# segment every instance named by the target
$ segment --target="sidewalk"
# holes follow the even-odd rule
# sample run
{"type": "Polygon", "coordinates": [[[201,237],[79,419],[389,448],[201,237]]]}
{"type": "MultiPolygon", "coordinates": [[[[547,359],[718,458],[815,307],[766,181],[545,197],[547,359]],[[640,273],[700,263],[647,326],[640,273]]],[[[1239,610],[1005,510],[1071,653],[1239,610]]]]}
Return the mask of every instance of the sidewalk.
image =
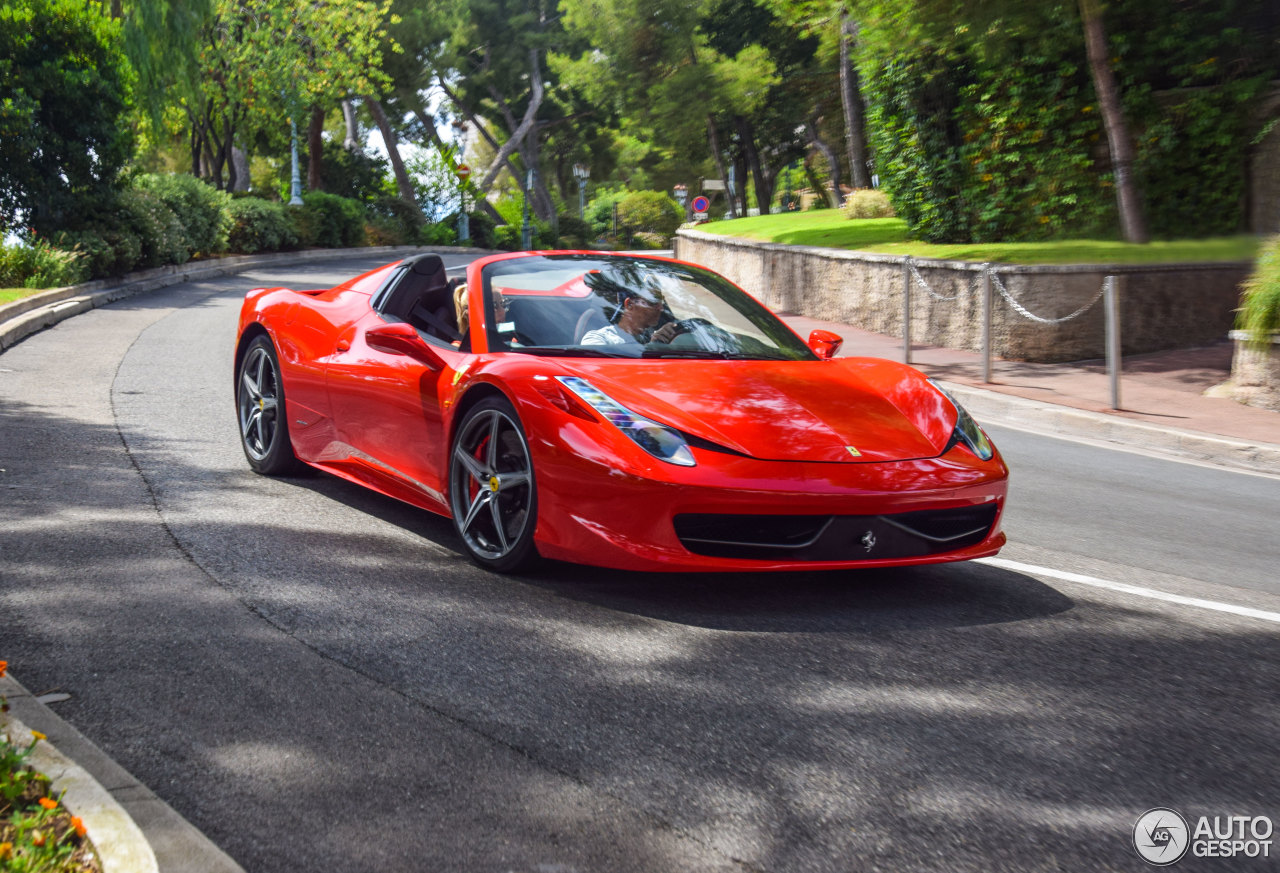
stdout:
{"type": "MultiPolygon", "coordinates": [[[[1243,469],[1280,475],[1280,413],[1246,406],[1224,397],[1205,396],[1206,391],[1229,380],[1233,347],[1227,339],[1212,346],[1127,357],[1122,361],[1119,410],[1110,409],[1110,384],[1105,361],[1040,364],[992,359],[991,383],[983,383],[981,353],[914,345],[911,364],[930,376],[961,388],[957,393],[979,421],[1048,430],[1067,436],[1116,443],[1133,448],[1163,452],[1243,469]]],[[[819,327],[845,337],[839,356],[869,356],[903,360],[902,339],[872,333],[861,328],[782,312],[778,313],[802,338],[819,327]]]]}

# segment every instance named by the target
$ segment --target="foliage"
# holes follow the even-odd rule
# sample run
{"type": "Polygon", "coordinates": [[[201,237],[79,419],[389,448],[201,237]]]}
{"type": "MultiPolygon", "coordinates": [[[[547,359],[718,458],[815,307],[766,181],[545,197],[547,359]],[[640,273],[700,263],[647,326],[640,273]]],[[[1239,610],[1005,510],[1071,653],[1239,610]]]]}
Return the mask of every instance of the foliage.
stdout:
{"type": "Polygon", "coordinates": [[[497,225],[494,219],[486,213],[477,211],[468,212],[469,218],[469,224],[468,228],[472,246],[485,249],[493,249],[497,247],[495,233],[497,225]]]}
{"type": "MultiPolygon", "coordinates": [[[[425,225],[420,235],[421,244],[427,246],[452,246],[458,244],[457,233],[456,229],[446,223],[434,223],[425,225]]],[[[474,233],[471,245],[478,245],[474,238],[474,233]]]]}
{"type": "Polygon", "coordinates": [[[323,179],[326,192],[368,203],[384,197],[386,193],[385,181],[388,171],[388,161],[379,156],[370,154],[362,149],[348,150],[335,140],[324,140],[323,146],[321,175],[323,179]]]}
{"type": "Polygon", "coordinates": [[[358,201],[322,192],[308,192],[303,195],[303,206],[291,207],[300,245],[333,248],[362,246],[366,243],[364,226],[365,212],[364,206],[358,201]]]}
{"type": "Polygon", "coordinates": [[[129,230],[139,239],[141,246],[139,257],[134,266],[147,268],[186,262],[190,257],[186,233],[176,214],[158,197],[143,189],[127,189],[119,193],[112,209],[103,219],[105,224],[113,219],[122,227],[129,230]]]}
{"type": "Polygon", "coordinates": [[[664,192],[652,191],[641,191],[628,194],[618,202],[618,216],[620,225],[634,232],[644,232],[657,234],[666,237],[672,236],[683,220],[683,211],[675,200],[664,192]]]}
{"type": "Polygon", "coordinates": [[[588,222],[575,216],[564,214],[559,217],[559,237],[557,241],[557,247],[572,249],[589,249],[594,238],[592,225],[588,222]]]}
{"type": "Polygon", "coordinates": [[[230,252],[249,254],[264,251],[276,251],[290,249],[298,245],[298,237],[287,209],[282,203],[250,197],[232,199],[227,206],[230,223],[228,241],[230,252]]]}
{"type": "MultiPolygon", "coordinates": [[[[418,150],[404,162],[413,187],[416,199],[424,214],[437,219],[450,212],[457,212],[459,197],[459,183],[454,171],[454,150],[443,153],[438,150],[418,150]]],[[[475,202],[473,193],[468,202],[475,202]]]]}
{"type": "Polygon", "coordinates": [[[887,195],[881,189],[855,189],[847,196],[841,210],[845,217],[851,219],[873,219],[894,217],[894,211],[887,195]]]}
{"type": "Polygon", "coordinates": [[[110,191],[129,154],[132,141],[131,128],[120,120],[130,101],[130,71],[120,47],[120,26],[78,0],[7,0],[0,8],[0,230],[22,224],[46,235],[62,227],[85,202],[110,191]]]}
{"type": "Polygon", "coordinates": [[[397,197],[384,196],[369,205],[366,210],[367,214],[366,233],[370,245],[399,245],[418,243],[425,224],[421,212],[397,197]]]}
{"type": "Polygon", "coordinates": [[[86,280],[89,266],[87,259],[77,252],[62,250],[41,239],[35,239],[28,243],[9,246],[0,246],[0,287],[21,287],[39,289],[74,285],[86,280]]]}
{"type": "Polygon", "coordinates": [[[122,275],[132,269],[141,257],[142,243],[135,233],[123,227],[59,231],[52,235],[51,242],[60,249],[71,251],[80,255],[90,278],[99,278],[122,275]]]}
{"type": "Polygon", "coordinates": [[[227,208],[230,196],[187,174],[168,175],[150,174],[137,177],[132,183],[135,188],[150,193],[171,209],[183,228],[189,255],[202,254],[215,254],[226,250],[230,218],[227,208]]]}
{"type": "Polygon", "coordinates": [[[598,191],[595,197],[587,205],[584,218],[590,224],[595,237],[607,236],[613,234],[614,207],[622,201],[629,193],[625,190],[598,191]]]}
{"type": "Polygon", "coordinates": [[[1244,284],[1244,293],[1242,297],[1242,307],[1238,314],[1238,327],[1248,333],[1251,341],[1257,344],[1269,344],[1272,336],[1280,331],[1280,235],[1268,240],[1261,249],[1253,271],[1244,284]]]}

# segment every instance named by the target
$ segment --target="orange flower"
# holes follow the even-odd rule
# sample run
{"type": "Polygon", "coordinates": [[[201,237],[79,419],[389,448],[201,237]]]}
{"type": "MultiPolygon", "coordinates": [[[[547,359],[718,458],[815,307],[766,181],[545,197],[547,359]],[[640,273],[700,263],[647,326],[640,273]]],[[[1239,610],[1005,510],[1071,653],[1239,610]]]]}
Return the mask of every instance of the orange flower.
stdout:
{"type": "Polygon", "coordinates": [[[3,678],[6,674],[8,665],[8,661],[0,660],[0,678],[3,678]]]}
{"type": "Polygon", "coordinates": [[[32,730],[31,733],[35,741],[43,740],[47,740],[47,735],[41,732],[36,730],[32,730]]]}
{"type": "Polygon", "coordinates": [[[8,859],[12,853],[13,846],[11,842],[0,843],[0,860],[8,859]]]}
{"type": "Polygon", "coordinates": [[[79,837],[84,837],[86,834],[86,829],[81,818],[77,816],[73,816],[70,821],[73,828],[79,837]]]}
{"type": "Polygon", "coordinates": [[[37,830],[32,832],[32,843],[38,847],[44,847],[46,839],[45,834],[41,831],[37,830]]]}
{"type": "Polygon", "coordinates": [[[48,797],[42,797],[37,801],[45,810],[54,810],[58,805],[58,801],[48,797]]]}

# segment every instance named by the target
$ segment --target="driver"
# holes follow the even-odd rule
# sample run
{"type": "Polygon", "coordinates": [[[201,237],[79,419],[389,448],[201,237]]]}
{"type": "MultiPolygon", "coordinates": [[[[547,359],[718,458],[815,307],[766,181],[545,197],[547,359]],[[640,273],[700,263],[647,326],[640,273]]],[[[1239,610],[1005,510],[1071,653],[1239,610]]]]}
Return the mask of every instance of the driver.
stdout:
{"type": "MultiPolygon", "coordinates": [[[[601,345],[640,344],[646,341],[640,338],[656,324],[662,314],[665,301],[660,291],[649,288],[625,288],[618,291],[618,307],[615,323],[587,332],[581,339],[582,345],[601,345]]],[[[682,332],[676,322],[669,322],[652,333],[647,342],[669,343],[682,332]]]]}

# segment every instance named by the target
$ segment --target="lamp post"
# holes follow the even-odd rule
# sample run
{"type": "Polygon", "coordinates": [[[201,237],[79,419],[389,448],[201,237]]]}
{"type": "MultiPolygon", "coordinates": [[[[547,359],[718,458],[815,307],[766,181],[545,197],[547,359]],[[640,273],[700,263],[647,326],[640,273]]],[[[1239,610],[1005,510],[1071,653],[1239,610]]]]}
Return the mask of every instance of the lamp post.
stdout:
{"type": "Polygon", "coordinates": [[[289,205],[294,206],[304,205],[301,196],[301,188],[298,149],[298,137],[296,123],[291,117],[290,121],[291,131],[291,184],[289,205]]]}
{"type": "Polygon", "coordinates": [[[471,173],[470,167],[465,163],[465,156],[466,146],[469,130],[467,124],[460,120],[455,120],[453,124],[455,139],[458,145],[458,164],[455,171],[459,181],[460,208],[458,222],[458,241],[464,243],[470,241],[469,228],[469,216],[467,211],[466,194],[466,185],[471,173]]]}
{"type": "Polygon", "coordinates": [[[673,188],[673,194],[675,199],[679,204],[684,215],[685,220],[688,220],[688,214],[686,209],[686,205],[688,198],[688,189],[686,185],[682,183],[677,183],[673,188]]]}
{"type": "Polygon", "coordinates": [[[533,229],[530,218],[530,195],[534,185],[535,171],[532,167],[527,170],[525,181],[522,235],[522,249],[529,252],[532,248],[533,229]]]}
{"type": "Polygon", "coordinates": [[[584,218],[585,206],[585,188],[590,172],[589,167],[584,164],[576,163],[573,167],[573,174],[578,184],[579,214],[580,219],[584,218]]]}

